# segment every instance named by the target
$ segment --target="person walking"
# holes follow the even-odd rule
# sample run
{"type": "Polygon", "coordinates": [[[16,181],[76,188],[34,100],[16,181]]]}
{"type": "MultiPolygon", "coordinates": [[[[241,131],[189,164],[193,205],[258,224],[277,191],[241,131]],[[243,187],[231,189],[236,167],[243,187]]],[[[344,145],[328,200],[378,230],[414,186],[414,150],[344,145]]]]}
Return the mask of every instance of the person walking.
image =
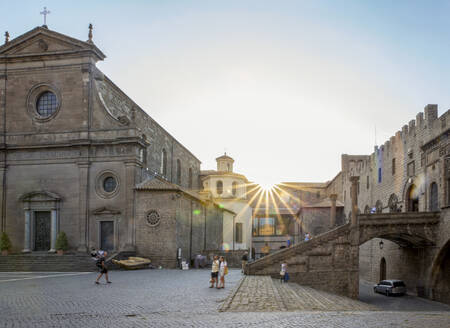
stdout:
{"type": "Polygon", "coordinates": [[[311,238],[309,233],[306,233],[305,236],[305,241],[309,241],[310,239],[311,238]]]}
{"type": "Polygon", "coordinates": [[[210,284],[211,282],[210,288],[212,288],[214,287],[214,283],[216,284],[216,288],[218,288],[218,281],[219,263],[219,257],[216,255],[213,260],[212,264],[211,277],[210,284]]]}
{"type": "Polygon", "coordinates": [[[241,272],[244,273],[245,271],[245,267],[248,262],[248,253],[249,252],[245,251],[242,257],[242,268],[241,272]]]}
{"type": "Polygon", "coordinates": [[[221,256],[219,260],[219,276],[220,280],[219,285],[217,288],[225,288],[225,276],[228,272],[227,262],[223,256],[221,256]]]}
{"type": "Polygon", "coordinates": [[[280,281],[283,282],[288,282],[289,278],[287,266],[287,263],[284,261],[281,265],[280,277],[280,281]]]}
{"type": "Polygon", "coordinates": [[[108,274],[108,270],[105,264],[105,261],[107,254],[106,250],[105,252],[103,252],[101,256],[99,253],[98,257],[97,262],[96,264],[99,269],[99,271],[100,273],[95,282],[95,284],[99,284],[99,280],[104,274],[105,276],[106,281],[108,284],[112,282],[110,280],[109,282],[108,274]]]}

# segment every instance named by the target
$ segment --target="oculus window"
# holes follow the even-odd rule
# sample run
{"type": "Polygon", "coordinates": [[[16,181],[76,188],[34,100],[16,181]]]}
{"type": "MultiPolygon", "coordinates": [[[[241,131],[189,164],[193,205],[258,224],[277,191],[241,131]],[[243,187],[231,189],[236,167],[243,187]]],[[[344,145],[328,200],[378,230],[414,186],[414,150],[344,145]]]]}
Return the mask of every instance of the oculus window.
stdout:
{"type": "Polygon", "coordinates": [[[57,96],[52,92],[50,91],[46,91],[39,96],[36,103],[36,108],[37,112],[41,117],[46,118],[52,116],[57,110],[59,105],[57,96]]]}

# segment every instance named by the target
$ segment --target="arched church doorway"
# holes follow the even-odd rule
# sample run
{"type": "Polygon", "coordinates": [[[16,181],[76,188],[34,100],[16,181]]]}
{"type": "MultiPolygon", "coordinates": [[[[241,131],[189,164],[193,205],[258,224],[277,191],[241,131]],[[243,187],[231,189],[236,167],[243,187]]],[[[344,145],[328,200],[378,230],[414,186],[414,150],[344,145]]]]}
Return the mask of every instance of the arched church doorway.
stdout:
{"type": "Polygon", "coordinates": [[[378,280],[382,281],[380,280],[385,280],[386,278],[386,261],[384,257],[383,257],[380,262],[380,279],[378,280]]]}
{"type": "Polygon", "coordinates": [[[406,199],[407,211],[410,212],[418,212],[419,210],[419,192],[418,188],[414,185],[411,185],[408,189],[407,193],[406,194],[406,199]]]}
{"type": "Polygon", "coordinates": [[[433,266],[432,273],[432,296],[434,300],[445,303],[450,304],[450,239],[439,253],[435,262],[433,266]]]}

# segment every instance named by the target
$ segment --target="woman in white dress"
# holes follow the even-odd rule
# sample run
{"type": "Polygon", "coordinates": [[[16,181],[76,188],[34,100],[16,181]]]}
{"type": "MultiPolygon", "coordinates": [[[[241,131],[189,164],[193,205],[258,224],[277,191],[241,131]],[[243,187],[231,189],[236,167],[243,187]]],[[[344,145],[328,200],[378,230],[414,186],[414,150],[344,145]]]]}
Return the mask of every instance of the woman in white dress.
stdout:
{"type": "Polygon", "coordinates": [[[220,279],[218,288],[224,288],[225,286],[225,280],[224,278],[227,273],[227,263],[222,255],[219,259],[219,279],[220,279]]]}

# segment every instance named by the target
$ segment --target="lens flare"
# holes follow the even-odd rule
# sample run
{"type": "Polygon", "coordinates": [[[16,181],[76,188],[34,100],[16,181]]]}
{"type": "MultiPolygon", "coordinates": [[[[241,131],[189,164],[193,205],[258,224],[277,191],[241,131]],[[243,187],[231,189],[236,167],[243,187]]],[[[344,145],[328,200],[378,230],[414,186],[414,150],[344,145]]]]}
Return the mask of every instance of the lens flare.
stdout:
{"type": "Polygon", "coordinates": [[[227,243],[223,243],[222,246],[222,251],[228,252],[230,249],[230,245],[227,243]]]}

